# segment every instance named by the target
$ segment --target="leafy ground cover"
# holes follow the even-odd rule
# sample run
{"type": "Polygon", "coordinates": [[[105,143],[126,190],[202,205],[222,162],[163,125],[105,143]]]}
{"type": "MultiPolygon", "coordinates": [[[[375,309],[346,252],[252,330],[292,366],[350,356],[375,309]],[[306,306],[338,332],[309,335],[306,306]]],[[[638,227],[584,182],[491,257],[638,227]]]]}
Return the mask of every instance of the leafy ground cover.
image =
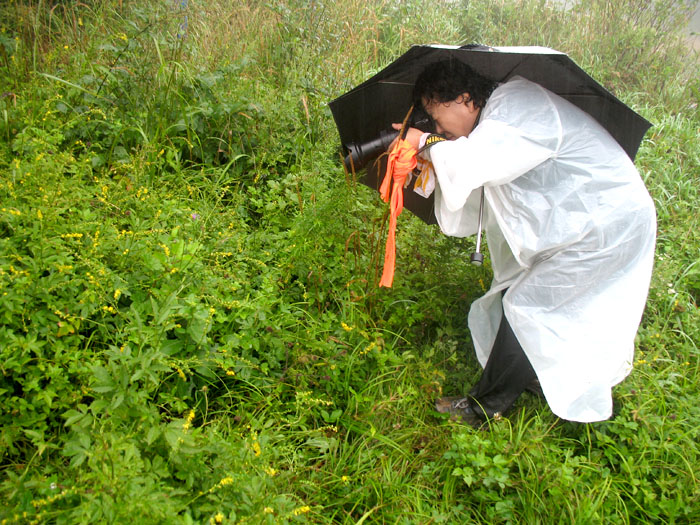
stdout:
{"type": "Polygon", "coordinates": [[[700,520],[698,465],[700,298],[698,67],[673,30],[685,14],[683,3],[588,1],[564,12],[532,0],[501,2],[367,2],[128,1],[78,2],[7,1],[0,9],[0,439],[0,522],[5,523],[551,523],[693,523],[700,520]],[[413,43],[541,44],[566,51],[654,124],[637,156],[637,165],[657,205],[659,232],[655,273],[639,336],[634,373],[615,390],[615,416],[606,422],[584,425],[557,420],[541,400],[525,396],[512,416],[479,433],[450,422],[429,408],[436,394],[464,392],[478,372],[465,322],[470,302],[488,287],[490,271],[467,264],[473,240],[450,239],[405,214],[401,216],[397,279],[392,290],[376,289],[386,217],[377,197],[342,171],[328,101],[372,74],[413,43]]]}

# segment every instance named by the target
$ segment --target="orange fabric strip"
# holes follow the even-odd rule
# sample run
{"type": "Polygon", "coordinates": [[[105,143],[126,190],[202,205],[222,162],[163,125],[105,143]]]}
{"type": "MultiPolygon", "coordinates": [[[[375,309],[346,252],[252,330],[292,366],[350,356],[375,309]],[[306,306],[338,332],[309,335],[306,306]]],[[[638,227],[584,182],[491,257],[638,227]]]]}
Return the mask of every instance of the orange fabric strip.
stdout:
{"type": "Polygon", "coordinates": [[[403,189],[407,175],[417,166],[417,150],[406,141],[399,139],[389,154],[386,173],[380,189],[380,193],[383,200],[390,203],[390,222],[385,251],[385,259],[383,273],[378,286],[392,287],[395,268],[395,255],[396,249],[395,238],[397,219],[403,208],[403,189]]]}

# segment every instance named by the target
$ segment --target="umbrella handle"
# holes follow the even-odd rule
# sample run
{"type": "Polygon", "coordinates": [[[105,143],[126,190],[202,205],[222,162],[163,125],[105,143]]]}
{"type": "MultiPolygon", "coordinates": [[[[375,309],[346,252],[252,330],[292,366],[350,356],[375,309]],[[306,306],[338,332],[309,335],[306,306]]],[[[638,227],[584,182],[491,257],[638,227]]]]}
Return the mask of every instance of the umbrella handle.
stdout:
{"type": "Polygon", "coordinates": [[[482,185],[481,189],[481,193],[479,213],[478,220],[478,227],[476,245],[475,252],[471,254],[470,260],[473,265],[480,266],[482,265],[484,259],[483,255],[480,251],[481,247],[482,227],[483,218],[484,202],[484,188],[482,185]]]}

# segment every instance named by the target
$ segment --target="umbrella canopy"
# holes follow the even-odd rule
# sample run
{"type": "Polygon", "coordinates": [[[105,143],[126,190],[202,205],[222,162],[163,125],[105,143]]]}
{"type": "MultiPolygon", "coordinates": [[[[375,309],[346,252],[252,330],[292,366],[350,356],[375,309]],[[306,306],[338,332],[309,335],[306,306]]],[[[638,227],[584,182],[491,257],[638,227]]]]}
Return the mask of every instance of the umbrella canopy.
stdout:
{"type": "MultiPolygon", "coordinates": [[[[521,76],[540,85],[564,98],[595,118],[615,139],[633,160],[642,139],[651,124],[623,103],[597,82],[564,53],[544,47],[509,47],[420,45],[411,47],[407,52],[380,72],[350,91],[332,101],[329,105],[339,132],[341,143],[346,153],[354,146],[375,140],[388,130],[393,123],[404,119],[412,103],[413,84],[424,68],[431,63],[449,59],[462,61],[482,76],[497,82],[504,82],[514,76],[521,76]]],[[[404,194],[404,206],[427,223],[435,223],[432,198],[426,199],[411,191],[404,194]]],[[[386,162],[372,162],[367,165],[367,172],[361,182],[378,190],[386,162]]]]}

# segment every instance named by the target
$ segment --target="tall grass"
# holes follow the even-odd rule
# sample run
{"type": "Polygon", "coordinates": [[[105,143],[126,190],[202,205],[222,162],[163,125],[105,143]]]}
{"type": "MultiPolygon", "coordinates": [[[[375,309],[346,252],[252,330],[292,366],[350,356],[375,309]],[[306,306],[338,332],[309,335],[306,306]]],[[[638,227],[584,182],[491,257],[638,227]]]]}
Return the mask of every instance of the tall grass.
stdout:
{"type": "Polygon", "coordinates": [[[698,224],[698,63],[677,32],[690,3],[587,1],[563,11],[543,1],[246,1],[242,0],[78,2],[15,0],[0,6],[0,428],[0,519],[5,523],[289,523],[692,523],[698,521],[698,361],[700,280],[698,224]],[[635,370],[615,391],[615,415],[607,422],[584,425],[557,420],[542,400],[525,395],[512,416],[479,433],[452,423],[430,409],[434,396],[465,391],[478,373],[465,321],[470,302],[487,288],[491,270],[467,265],[472,240],[449,239],[414,218],[402,216],[397,280],[392,290],[376,289],[385,215],[374,194],[344,176],[327,102],[379,70],[414,43],[478,43],[498,45],[547,45],[566,52],[654,124],[641,146],[636,163],[657,205],[659,232],[656,265],[648,304],[638,336],[635,370]]]}

